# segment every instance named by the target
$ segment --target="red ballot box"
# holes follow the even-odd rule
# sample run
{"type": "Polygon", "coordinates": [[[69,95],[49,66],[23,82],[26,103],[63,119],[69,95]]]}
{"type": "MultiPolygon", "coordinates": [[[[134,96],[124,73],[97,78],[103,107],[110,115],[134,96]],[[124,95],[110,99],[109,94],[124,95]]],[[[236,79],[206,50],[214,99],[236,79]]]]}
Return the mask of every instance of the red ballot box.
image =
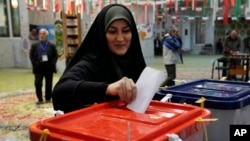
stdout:
{"type": "Polygon", "coordinates": [[[36,141],[42,138],[46,138],[46,141],[60,141],[64,140],[71,141],[139,141],[150,141],[154,140],[157,141],[169,141],[168,134],[176,134],[184,141],[202,141],[204,137],[204,129],[210,122],[198,122],[197,119],[211,118],[211,112],[206,109],[191,105],[174,103],[165,103],[157,101],[151,101],[151,102],[145,113],[137,113],[127,109],[125,104],[119,101],[114,101],[95,105],[90,107],[79,110],[59,116],[50,118],[31,124],[29,129],[31,141],[36,141]]]}

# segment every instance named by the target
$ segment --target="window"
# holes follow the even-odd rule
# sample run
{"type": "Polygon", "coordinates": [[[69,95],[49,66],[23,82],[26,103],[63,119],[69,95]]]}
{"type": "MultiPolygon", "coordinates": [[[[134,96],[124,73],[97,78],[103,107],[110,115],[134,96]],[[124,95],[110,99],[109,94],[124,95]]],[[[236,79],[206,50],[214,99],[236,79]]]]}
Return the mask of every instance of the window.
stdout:
{"type": "MultiPolygon", "coordinates": [[[[19,7],[13,8],[11,4],[11,2],[15,0],[8,1],[10,2],[8,3],[7,4],[7,0],[1,0],[0,3],[0,37],[9,37],[11,36],[16,37],[20,37],[20,22],[19,7]],[[11,35],[10,32],[10,31],[12,31],[11,35]],[[11,28],[12,30],[9,29],[11,28]]],[[[14,1],[18,2],[17,0],[14,1]]]]}
{"type": "Polygon", "coordinates": [[[8,19],[7,7],[6,0],[2,1],[0,1],[0,37],[8,37],[9,35],[8,19]]]}
{"type": "MultiPolygon", "coordinates": [[[[13,37],[20,37],[20,18],[19,11],[19,7],[13,8],[12,5],[10,5],[11,13],[12,28],[12,33],[13,37]]],[[[18,2],[17,0],[15,1],[18,2]]],[[[14,0],[10,0],[12,1],[14,0]]]]}
{"type": "Polygon", "coordinates": [[[195,29],[196,35],[195,33],[196,37],[196,39],[195,37],[196,41],[196,44],[201,44],[205,43],[205,37],[206,29],[205,22],[201,19],[203,18],[196,18],[195,22],[196,22],[195,26],[196,25],[195,29]]]}

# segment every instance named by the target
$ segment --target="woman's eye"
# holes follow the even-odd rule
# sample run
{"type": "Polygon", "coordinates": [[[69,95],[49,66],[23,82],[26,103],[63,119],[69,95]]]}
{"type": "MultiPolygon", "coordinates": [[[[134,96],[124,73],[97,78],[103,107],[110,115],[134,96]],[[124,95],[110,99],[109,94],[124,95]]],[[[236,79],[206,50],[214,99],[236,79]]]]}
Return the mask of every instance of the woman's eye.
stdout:
{"type": "Polygon", "coordinates": [[[115,30],[108,30],[108,33],[113,34],[117,33],[116,32],[115,30]]]}
{"type": "Polygon", "coordinates": [[[127,29],[123,30],[124,33],[126,33],[130,32],[130,29],[127,29]]]}

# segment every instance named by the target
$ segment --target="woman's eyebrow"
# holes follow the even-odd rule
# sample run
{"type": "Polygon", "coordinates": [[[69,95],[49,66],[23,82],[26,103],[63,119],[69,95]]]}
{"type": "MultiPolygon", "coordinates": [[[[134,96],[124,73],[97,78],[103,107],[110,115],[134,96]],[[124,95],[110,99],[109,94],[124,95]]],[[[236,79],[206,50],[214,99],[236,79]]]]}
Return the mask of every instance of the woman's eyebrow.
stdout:
{"type": "MultiPolygon", "coordinates": [[[[115,29],[119,27],[115,26],[111,26],[108,28],[115,28],[115,29]]],[[[127,26],[121,27],[124,28],[129,28],[128,24],[127,26]]]]}

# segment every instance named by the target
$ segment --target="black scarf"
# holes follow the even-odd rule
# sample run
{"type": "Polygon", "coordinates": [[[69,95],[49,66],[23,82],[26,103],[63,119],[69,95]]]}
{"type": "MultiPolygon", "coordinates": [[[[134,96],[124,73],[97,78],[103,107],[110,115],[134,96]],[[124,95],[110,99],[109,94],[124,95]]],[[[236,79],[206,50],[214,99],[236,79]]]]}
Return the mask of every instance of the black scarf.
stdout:
{"type": "Polygon", "coordinates": [[[130,77],[136,82],[146,65],[143,56],[140,43],[136,25],[132,15],[130,11],[124,6],[120,4],[110,4],[102,9],[102,10],[97,16],[89,30],[87,34],[80,47],[72,59],[67,66],[65,72],[66,72],[80,60],[85,60],[94,64],[99,67],[96,68],[102,69],[103,74],[107,75],[116,75],[118,80],[124,76],[130,77]],[[132,34],[131,44],[128,51],[125,55],[121,56],[117,56],[112,53],[109,49],[107,44],[106,35],[105,37],[107,27],[117,18],[121,18],[126,20],[130,26],[132,34]]]}

